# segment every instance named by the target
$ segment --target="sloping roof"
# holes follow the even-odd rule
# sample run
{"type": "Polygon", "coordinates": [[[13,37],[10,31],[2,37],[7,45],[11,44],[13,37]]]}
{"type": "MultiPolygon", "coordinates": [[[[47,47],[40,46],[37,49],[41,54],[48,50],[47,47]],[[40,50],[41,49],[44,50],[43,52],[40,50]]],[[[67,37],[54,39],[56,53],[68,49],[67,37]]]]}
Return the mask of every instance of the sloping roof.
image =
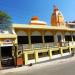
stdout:
{"type": "Polygon", "coordinates": [[[75,25],[75,23],[66,23],[69,25],[75,25]]]}

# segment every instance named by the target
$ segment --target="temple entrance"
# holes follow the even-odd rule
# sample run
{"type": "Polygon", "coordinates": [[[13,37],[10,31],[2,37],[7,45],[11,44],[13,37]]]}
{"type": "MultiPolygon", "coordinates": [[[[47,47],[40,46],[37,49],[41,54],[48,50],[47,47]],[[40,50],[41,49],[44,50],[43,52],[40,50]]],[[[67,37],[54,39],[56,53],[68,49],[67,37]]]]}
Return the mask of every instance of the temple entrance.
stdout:
{"type": "Polygon", "coordinates": [[[1,48],[1,61],[2,67],[5,67],[14,66],[14,59],[12,55],[12,46],[4,46],[2,47],[1,48]]]}
{"type": "Polygon", "coordinates": [[[61,42],[62,38],[61,39],[61,35],[57,35],[58,41],[59,42],[61,42]]]}
{"type": "Polygon", "coordinates": [[[55,41],[58,47],[59,46],[63,46],[64,44],[63,45],[64,40],[63,35],[61,32],[57,32],[55,36],[55,41]]]}

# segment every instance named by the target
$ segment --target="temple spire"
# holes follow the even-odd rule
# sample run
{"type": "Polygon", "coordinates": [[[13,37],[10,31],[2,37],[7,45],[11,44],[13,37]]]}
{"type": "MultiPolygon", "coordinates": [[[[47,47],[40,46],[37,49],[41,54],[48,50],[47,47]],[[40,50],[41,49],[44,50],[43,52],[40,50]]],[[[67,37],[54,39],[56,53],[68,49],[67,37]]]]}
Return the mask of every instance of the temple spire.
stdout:
{"type": "Polygon", "coordinates": [[[63,25],[64,27],[64,18],[62,14],[59,10],[57,6],[56,5],[52,6],[54,7],[53,12],[51,18],[51,25],[54,26],[62,26],[63,25]]]}

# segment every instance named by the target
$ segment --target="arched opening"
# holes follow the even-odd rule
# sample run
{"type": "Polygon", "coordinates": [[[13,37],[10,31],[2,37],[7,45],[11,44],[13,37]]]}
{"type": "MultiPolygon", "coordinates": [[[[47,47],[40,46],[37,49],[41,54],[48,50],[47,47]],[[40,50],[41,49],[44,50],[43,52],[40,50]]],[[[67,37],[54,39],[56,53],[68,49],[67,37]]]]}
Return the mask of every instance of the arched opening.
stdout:
{"type": "Polygon", "coordinates": [[[29,42],[28,38],[27,33],[23,31],[21,31],[17,32],[18,37],[17,35],[18,43],[19,44],[28,44],[29,42]]]}
{"type": "Polygon", "coordinates": [[[68,33],[65,33],[65,41],[67,42],[71,42],[72,41],[72,37],[70,33],[66,32],[68,33]]]}
{"type": "Polygon", "coordinates": [[[64,44],[64,42],[63,44],[64,40],[63,36],[61,32],[57,32],[55,36],[55,45],[58,46],[63,46],[64,44]]]}
{"type": "Polygon", "coordinates": [[[63,37],[62,33],[58,32],[57,32],[55,36],[55,42],[63,42],[63,37]]]}
{"type": "Polygon", "coordinates": [[[72,37],[73,45],[75,45],[75,32],[73,32],[72,37]]]}
{"type": "MultiPolygon", "coordinates": [[[[67,32],[66,32],[64,36],[65,40],[65,46],[73,45],[72,44],[72,37],[71,33],[67,32]]],[[[65,50],[64,48],[63,53],[65,53],[69,52],[69,49],[67,49],[65,50]]]]}
{"type": "Polygon", "coordinates": [[[44,39],[45,43],[50,43],[54,42],[54,35],[53,37],[52,33],[48,32],[46,32],[44,36],[44,39]]]}
{"type": "Polygon", "coordinates": [[[72,35],[73,39],[74,42],[75,40],[75,31],[72,35]]]}
{"type": "Polygon", "coordinates": [[[32,33],[31,38],[31,42],[32,44],[41,43],[43,42],[41,33],[37,31],[33,32],[32,33]]]}

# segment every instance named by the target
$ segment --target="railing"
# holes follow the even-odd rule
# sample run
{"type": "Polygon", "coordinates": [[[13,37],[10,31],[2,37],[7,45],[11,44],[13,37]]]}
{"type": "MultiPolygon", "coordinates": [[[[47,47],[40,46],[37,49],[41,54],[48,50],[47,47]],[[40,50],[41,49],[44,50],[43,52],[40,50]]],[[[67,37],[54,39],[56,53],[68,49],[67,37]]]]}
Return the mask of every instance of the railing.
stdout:
{"type": "Polygon", "coordinates": [[[21,50],[24,49],[22,50],[29,49],[29,44],[18,44],[18,50],[21,50]]]}
{"type": "Polygon", "coordinates": [[[69,46],[69,42],[54,42],[52,43],[45,43],[45,46],[44,47],[49,48],[52,47],[50,48],[54,47],[58,47],[69,46]]]}
{"type": "Polygon", "coordinates": [[[37,44],[32,44],[31,47],[33,51],[35,48],[42,49],[43,47],[43,43],[39,43],[37,44]]]}
{"type": "Polygon", "coordinates": [[[36,48],[37,49],[38,48],[39,49],[48,48],[61,47],[68,46],[72,46],[72,42],[54,42],[50,43],[43,43],[45,44],[41,43],[31,44],[32,45],[26,44],[19,44],[18,46],[18,50],[22,50],[23,49],[24,50],[29,49],[34,50],[36,48]]]}
{"type": "Polygon", "coordinates": [[[72,49],[75,49],[75,47],[71,48],[73,47],[69,46],[70,45],[68,44],[72,42],[55,42],[53,43],[44,43],[46,44],[41,43],[35,44],[31,44],[31,49],[29,51],[25,50],[25,49],[29,48],[28,45],[28,44],[19,45],[18,48],[19,46],[19,50],[22,49],[24,49],[23,54],[24,54],[24,57],[25,65],[28,64],[29,60],[28,57],[29,59],[29,55],[32,55],[30,54],[34,55],[34,59],[36,64],[39,60],[38,60],[40,57],[39,53],[43,54],[43,56],[45,52],[49,58],[52,59],[53,55],[54,56],[53,52],[56,52],[56,55],[60,53],[60,56],[63,56],[65,52],[63,51],[66,51],[67,53],[67,49],[69,54],[73,53],[72,52],[72,49]],[[26,46],[26,47],[25,48],[25,46],[26,46]],[[45,48],[45,49],[44,50],[44,48],[45,48]],[[59,52],[58,53],[58,51],[59,51],[59,52]]]}

